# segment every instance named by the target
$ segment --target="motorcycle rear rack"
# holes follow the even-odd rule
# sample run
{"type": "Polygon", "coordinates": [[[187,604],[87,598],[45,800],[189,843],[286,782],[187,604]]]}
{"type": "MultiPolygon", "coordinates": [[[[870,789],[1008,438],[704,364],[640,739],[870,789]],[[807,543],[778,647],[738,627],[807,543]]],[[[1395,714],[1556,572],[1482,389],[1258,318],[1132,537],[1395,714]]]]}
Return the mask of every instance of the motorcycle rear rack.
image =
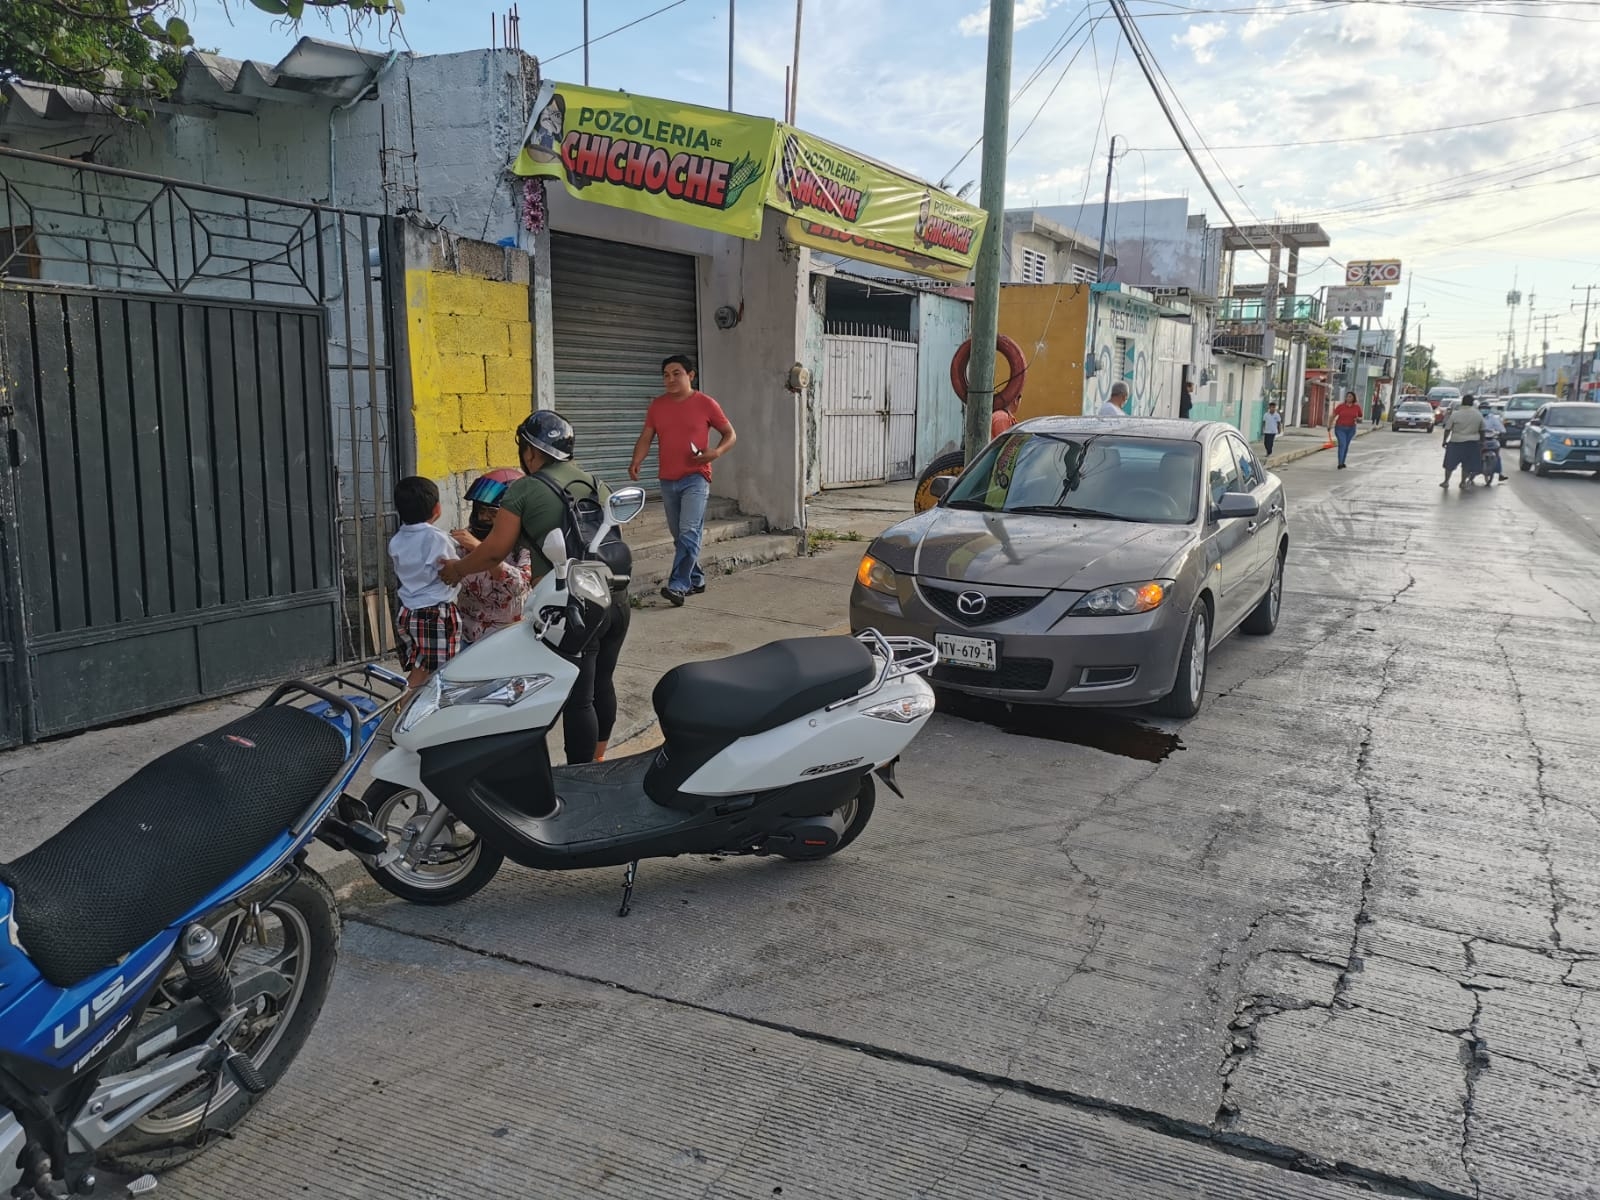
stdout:
{"type": "Polygon", "coordinates": [[[934,646],[918,638],[904,635],[885,636],[876,629],[868,628],[855,635],[882,663],[872,685],[865,690],[827,706],[824,711],[831,712],[875,695],[893,680],[907,675],[926,673],[937,664],[937,652],[934,646]]]}

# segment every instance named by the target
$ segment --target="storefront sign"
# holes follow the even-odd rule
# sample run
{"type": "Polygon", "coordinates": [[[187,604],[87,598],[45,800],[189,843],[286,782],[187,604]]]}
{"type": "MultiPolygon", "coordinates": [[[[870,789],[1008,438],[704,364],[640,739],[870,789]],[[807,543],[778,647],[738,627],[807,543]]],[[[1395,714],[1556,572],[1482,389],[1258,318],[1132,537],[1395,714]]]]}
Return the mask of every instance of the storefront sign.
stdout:
{"type": "Polygon", "coordinates": [[[769,120],[623,93],[547,81],[541,88],[513,170],[519,175],[560,180],[572,196],[748,239],[760,238],[764,205],[790,215],[785,236],[795,244],[950,282],[965,283],[974,265],[987,213],[946,193],[789,126],[769,120]]]}
{"type": "Polygon", "coordinates": [[[749,239],[759,239],[777,126],[774,121],[629,94],[547,82],[541,89],[514,170],[517,175],[560,179],[575,197],[749,239]]]}
{"type": "Polygon", "coordinates": [[[987,213],[952,196],[790,126],[779,125],[777,161],[768,190],[767,204],[791,215],[785,232],[792,241],[812,248],[956,282],[964,281],[973,269],[987,213]]]}
{"type": "Polygon", "coordinates": [[[1379,317],[1383,315],[1387,293],[1383,286],[1362,286],[1358,287],[1328,287],[1326,313],[1331,317],[1379,317]]]}

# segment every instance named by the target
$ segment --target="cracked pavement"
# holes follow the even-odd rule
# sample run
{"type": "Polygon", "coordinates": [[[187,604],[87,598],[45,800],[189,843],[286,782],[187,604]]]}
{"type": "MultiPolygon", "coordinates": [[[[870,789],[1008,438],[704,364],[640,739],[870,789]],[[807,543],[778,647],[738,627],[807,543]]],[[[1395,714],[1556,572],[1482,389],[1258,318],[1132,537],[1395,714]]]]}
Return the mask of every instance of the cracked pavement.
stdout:
{"type": "Polygon", "coordinates": [[[234,1141],[162,1181],[170,1196],[972,1197],[1329,1198],[1371,1195],[1557,1200],[1600,1197],[1600,787],[1595,783],[1593,614],[1600,599],[1600,481],[1522,476],[1489,490],[1440,492],[1437,440],[1384,433],[1358,440],[1345,473],[1323,454],[1286,467],[1292,541],[1283,624],[1272,638],[1235,637],[1215,653],[1204,712],[1176,730],[1184,748],[1155,764],[940,714],[900,764],[907,800],[881,794],[874,823],[848,852],[821,865],[696,858],[643,864],[631,917],[615,918],[621,871],[536,875],[511,867],[473,901],[427,910],[365,893],[348,910],[344,954],[332,997],[302,1057],[234,1141]]]}

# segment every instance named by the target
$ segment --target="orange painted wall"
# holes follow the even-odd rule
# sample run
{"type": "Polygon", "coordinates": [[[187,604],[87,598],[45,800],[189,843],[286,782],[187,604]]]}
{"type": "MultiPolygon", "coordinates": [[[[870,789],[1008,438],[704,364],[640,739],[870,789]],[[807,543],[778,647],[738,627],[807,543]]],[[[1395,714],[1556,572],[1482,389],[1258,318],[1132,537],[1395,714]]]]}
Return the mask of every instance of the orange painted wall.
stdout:
{"type": "MultiPolygon", "coordinates": [[[[1090,303],[1090,287],[1086,284],[1039,285],[1006,285],[1001,288],[999,306],[999,332],[1017,341],[1029,366],[1018,415],[1020,420],[1043,415],[1082,415],[1086,332],[1090,303]]],[[[1003,358],[997,360],[997,376],[1002,383],[1010,376],[1003,358]]]]}

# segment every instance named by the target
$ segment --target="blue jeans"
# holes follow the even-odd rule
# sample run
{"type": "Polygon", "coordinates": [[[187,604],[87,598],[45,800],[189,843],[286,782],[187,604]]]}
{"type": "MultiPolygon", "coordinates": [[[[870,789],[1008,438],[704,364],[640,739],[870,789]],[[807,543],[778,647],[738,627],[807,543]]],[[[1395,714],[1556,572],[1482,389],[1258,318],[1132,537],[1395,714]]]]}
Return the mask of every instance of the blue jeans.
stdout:
{"type": "Polygon", "coordinates": [[[1337,452],[1338,462],[1341,466],[1345,463],[1348,451],[1357,429],[1352,426],[1336,426],[1334,430],[1337,443],[1337,452]]]}
{"type": "Polygon", "coordinates": [[[675,544],[675,554],[668,586],[672,591],[687,594],[695,588],[704,586],[704,576],[698,561],[701,546],[705,513],[710,491],[710,483],[702,474],[692,474],[677,480],[659,480],[667,524],[675,544]]]}

